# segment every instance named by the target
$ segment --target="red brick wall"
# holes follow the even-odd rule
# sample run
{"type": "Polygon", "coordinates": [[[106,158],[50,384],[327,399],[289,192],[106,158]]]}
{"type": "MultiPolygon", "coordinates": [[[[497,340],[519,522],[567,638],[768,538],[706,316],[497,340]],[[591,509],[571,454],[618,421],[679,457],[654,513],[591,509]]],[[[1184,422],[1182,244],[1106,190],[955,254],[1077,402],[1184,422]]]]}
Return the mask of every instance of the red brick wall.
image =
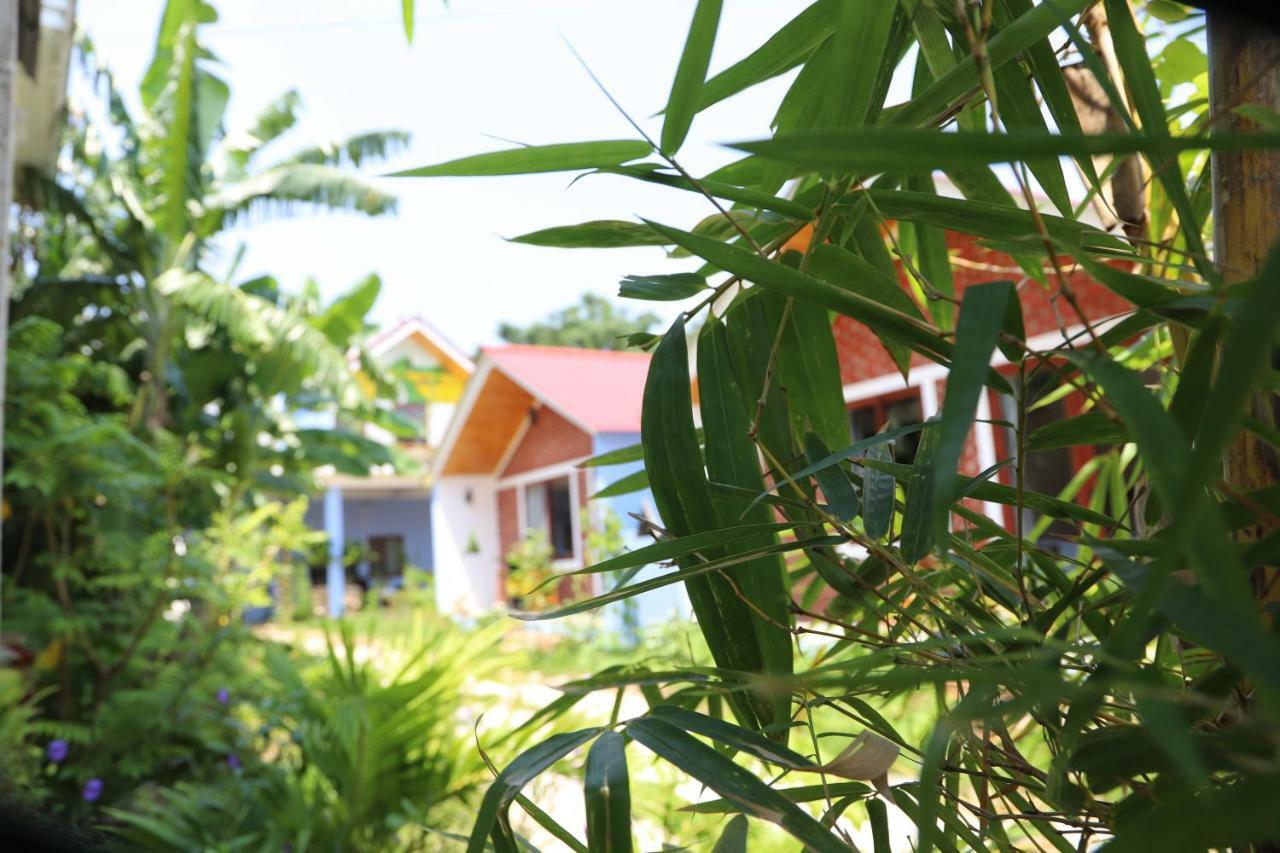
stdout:
{"type": "MultiPolygon", "coordinates": [[[[863,325],[840,315],[833,326],[840,361],[842,381],[847,384],[898,372],[896,367],[876,337],[863,325]]],[[[957,297],[970,285],[999,279],[1024,280],[1025,274],[1008,255],[984,248],[967,235],[948,233],[947,241],[953,260],[960,260],[952,268],[957,297]]],[[[1064,299],[1058,299],[1056,314],[1053,296],[1059,289],[1051,274],[1048,288],[1030,280],[1022,282],[1019,289],[1027,337],[1031,337],[1078,324],[1079,319],[1064,299]]],[[[1130,310],[1132,306],[1079,270],[1066,276],[1086,316],[1093,321],[1130,310]]],[[[912,365],[927,363],[924,358],[913,354],[912,365]]],[[[1071,269],[1069,262],[1064,268],[1064,273],[1071,269]]]]}
{"type": "Polygon", "coordinates": [[[505,601],[505,588],[507,573],[506,555],[520,538],[517,502],[517,490],[512,487],[499,490],[497,494],[499,530],[499,544],[498,565],[500,597],[505,601]]]}
{"type": "Polygon", "coordinates": [[[592,453],[592,437],[550,408],[542,407],[537,413],[535,422],[529,427],[501,476],[507,476],[587,456],[592,453]]]}

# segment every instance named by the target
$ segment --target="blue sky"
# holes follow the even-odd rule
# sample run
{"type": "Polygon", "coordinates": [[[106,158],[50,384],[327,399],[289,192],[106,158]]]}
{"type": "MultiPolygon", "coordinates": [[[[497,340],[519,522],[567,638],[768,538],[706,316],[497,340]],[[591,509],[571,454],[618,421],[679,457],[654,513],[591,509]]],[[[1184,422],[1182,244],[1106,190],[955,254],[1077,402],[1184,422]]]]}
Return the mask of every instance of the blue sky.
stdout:
{"type": "MultiPolygon", "coordinates": [[[[220,21],[206,28],[205,40],[223,61],[232,92],[230,123],[243,123],[285,89],[298,88],[306,104],[303,119],[281,150],[377,129],[400,128],[413,132],[412,147],[376,172],[424,164],[505,146],[490,135],[531,144],[634,136],[632,130],[596,89],[563,43],[570,40],[623,105],[656,137],[661,121],[651,116],[664,105],[694,0],[453,0],[448,10],[437,0],[420,0],[414,43],[408,46],[400,25],[398,0],[219,0],[220,21]]],[[[691,194],[601,176],[570,186],[566,175],[511,178],[383,180],[401,199],[399,216],[372,219],[350,215],[314,215],[248,224],[233,234],[249,246],[241,274],[273,273],[289,288],[312,275],[331,296],[372,270],[382,275],[384,287],[374,315],[380,323],[420,314],[466,350],[494,341],[499,321],[526,323],[573,302],[585,291],[613,295],[622,275],[679,270],[656,248],[617,250],[554,250],[509,243],[502,239],[548,226],[639,215],[687,227],[711,212],[705,201],[691,194]]],[[[124,88],[133,90],[149,58],[163,0],[80,0],[78,17],[124,88]]],[[[782,90],[780,80],[710,109],[696,120],[680,160],[694,173],[714,168],[732,156],[717,144],[762,136],[782,90]]],[[[747,54],[805,5],[805,0],[726,0],[712,72],[747,54]]]]}

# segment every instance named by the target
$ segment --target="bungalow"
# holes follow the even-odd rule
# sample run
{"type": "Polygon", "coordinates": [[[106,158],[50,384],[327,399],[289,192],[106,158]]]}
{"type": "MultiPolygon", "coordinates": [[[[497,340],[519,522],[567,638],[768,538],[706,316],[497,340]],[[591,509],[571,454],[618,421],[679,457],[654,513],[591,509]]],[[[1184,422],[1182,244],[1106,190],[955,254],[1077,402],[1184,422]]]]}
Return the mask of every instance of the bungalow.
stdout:
{"type": "MultiPolygon", "coordinates": [[[[340,616],[345,608],[348,560],[355,559],[354,578],[363,585],[398,582],[407,567],[432,570],[431,489],[427,473],[466,384],[475,368],[473,362],[427,322],[415,317],[396,324],[373,337],[366,349],[381,365],[403,367],[421,399],[398,406],[399,412],[415,421],[421,430],[420,438],[399,441],[399,450],[420,465],[419,473],[407,474],[378,469],[357,475],[326,469],[317,476],[324,490],[323,501],[311,503],[306,518],[310,527],[327,532],[329,543],[328,561],[323,573],[327,592],[327,609],[330,615],[340,616]]],[[[370,425],[365,436],[388,445],[398,441],[392,434],[370,425]]]]}
{"type": "MultiPolygon", "coordinates": [[[[920,422],[939,413],[948,369],[914,354],[906,378],[883,347],[867,327],[840,315],[833,324],[844,394],[854,441],[868,437],[883,428],[920,422]]],[[[1054,300],[1057,286],[1048,289],[1027,278],[1009,255],[987,248],[969,236],[948,231],[947,242],[957,296],[969,285],[1000,279],[1020,281],[1018,289],[1028,346],[1039,351],[1088,341],[1086,325],[1065,300],[1054,300]]],[[[989,389],[980,398],[975,420],[962,455],[959,472],[974,476],[1017,453],[1011,425],[1017,417],[1013,399],[989,389]]],[[[1088,447],[1030,452],[1023,468],[1025,489],[1058,495],[1092,453],[1088,447]]],[[[1078,269],[1064,272],[1084,318],[1096,332],[1133,310],[1133,306],[1078,269]]],[[[1081,395],[1072,394],[1029,412],[1028,429],[1080,413],[1081,395]]],[[[1013,508],[998,504],[975,502],[973,508],[1010,530],[1016,526],[1013,508]]],[[[919,439],[899,440],[893,450],[898,462],[910,463],[919,439]]],[[[998,350],[992,366],[1011,378],[1017,378],[1007,359],[998,350]]],[[[997,473],[998,482],[1013,486],[1011,466],[997,473]]]]}
{"type": "MultiPolygon", "coordinates": [[[[610,510],[622,521],[626,548],[645,543],[637,518],[657,518],[648,490],[588,502],[588,497],[641,468],[640,461],[604,467],[578,468],[582,460],[640,442],[640,408],[649,360],[647,354],[543,346],[509,345],[484,349],[433,464],[432,520],[436,593],[441,611],[465,614],[511,602],[506,590],[508,553],[530,529],[543,531],[552,550],[552,568],[563,572],[583,567],[593,555],[587,555],[589,530],[610,510]]],[[[683,600],[681,591],[670,587],[639,598],[637,618],[642,624],[664,618],[683,600]]],[[[601,581],[593,577],[588,584],[598,591],[601,581]]]]}

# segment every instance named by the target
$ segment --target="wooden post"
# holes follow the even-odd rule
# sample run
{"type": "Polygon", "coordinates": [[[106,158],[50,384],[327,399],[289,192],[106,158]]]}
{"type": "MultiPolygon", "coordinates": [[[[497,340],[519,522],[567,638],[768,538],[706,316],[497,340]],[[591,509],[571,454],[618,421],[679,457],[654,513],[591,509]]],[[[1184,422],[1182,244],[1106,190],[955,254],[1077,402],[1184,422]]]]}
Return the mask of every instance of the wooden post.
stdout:
{"type": "MultiPolygon", "coordinates": [[[[1256,276],[1280,234],[1280,151],[1261,151],[1217,152],[1212,157],[1213,187],[1214,253],[1216,264],[1228,284],[1256,276]]],[[[1217,129],[1224,131],[1257,131],[1257,125],[1232,111],[1245,102],[1280,110],[1280,34],[1226,11],[1208,12],[1210,103],[1217,129]]],[[[1280,482],[1280,456],[1274,447],[1243,428],[1229,446],[1224,462],[1224,478],[1236,491],[1247,492],[1280,482]]],[[[1280,395],[1257,391],[1248,402],[1248,414],[1274,428],[1280,425],[1280,395]]],[[[1265,602],[1280,599],[1280,589],[1266,577],[1255,578],[1261,599],[1265,602]]],[[[1259,530],[1247,530],[1242,535],[1256,539],[1259,530]]]]}
{"type": "Polygon", "coordinates": [[[13,195],[15,137],[17,132],[15,112],[15,93],[18,69],[17,56],[18,50],[19,0],[0,0],[0,509],[3,505],[3,452],[5,393],[5,380],[7,361],[8,308],[10,295],[9,216],[13,195]]]}

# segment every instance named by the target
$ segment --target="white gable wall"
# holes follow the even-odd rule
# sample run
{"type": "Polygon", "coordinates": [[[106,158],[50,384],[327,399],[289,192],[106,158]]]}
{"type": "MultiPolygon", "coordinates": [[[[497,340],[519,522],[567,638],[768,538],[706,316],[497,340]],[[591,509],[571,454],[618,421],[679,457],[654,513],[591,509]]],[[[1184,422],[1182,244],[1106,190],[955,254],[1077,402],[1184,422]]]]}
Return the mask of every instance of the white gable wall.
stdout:
{"type": "Polygon", "coordinates": [[[490,475],[442,476],[434,486],[431,508],[432,541],[434,553],[434,577],[437,605],[442,613],[466,616],[474,615],[500,603],[498,584],[501,560],[497,512],[496,480],[490,475]]]}

